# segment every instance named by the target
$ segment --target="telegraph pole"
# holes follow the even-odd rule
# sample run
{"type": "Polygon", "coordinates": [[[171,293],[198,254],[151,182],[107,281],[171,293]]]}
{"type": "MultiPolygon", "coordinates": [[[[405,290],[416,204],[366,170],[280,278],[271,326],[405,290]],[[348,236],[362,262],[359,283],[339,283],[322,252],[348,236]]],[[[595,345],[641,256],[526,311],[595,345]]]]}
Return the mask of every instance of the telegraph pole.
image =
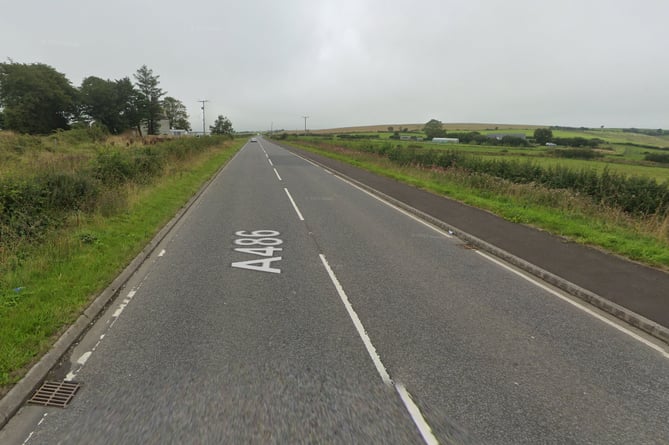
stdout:
{"type": "Polygon", "coordinates": [[[304,130],[306,136],[307,130],[307,118],[308,120],[309,116],[302,116],[302,117],[304,120],[304,130]]]}
{"type": "Polygon", "coordinates": [[[203,127],[203,136],[207,135],[206,134],[206,129],[205,110],[205,103],[209,101],[207,100],[198,100],[202,105],[201,107],[202,111],[203,119],[202,117],[203,127]]]}

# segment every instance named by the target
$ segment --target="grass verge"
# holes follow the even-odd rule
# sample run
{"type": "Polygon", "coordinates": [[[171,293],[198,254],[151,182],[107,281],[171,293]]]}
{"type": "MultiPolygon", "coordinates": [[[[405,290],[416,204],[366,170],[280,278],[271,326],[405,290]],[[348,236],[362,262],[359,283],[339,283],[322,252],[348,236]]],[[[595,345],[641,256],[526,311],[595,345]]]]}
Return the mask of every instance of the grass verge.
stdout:
{"type": "Polygon", "coordinates": [[[29,246],[21,253],[23,262],[2,280],[9,285],[7,289],[0,289],[0,396],[4,395],[25,373],[50,347],[100,291],[105,288],[209,178],[241,148],[246,140],[235,140],[206,151],[191,160],[186,167],[177,172],[159,178],[149,187],[134,187],[127,210],[107,218],[97,214],[75,222],[74,227],[51,234],[40,246],[29,246]]]}

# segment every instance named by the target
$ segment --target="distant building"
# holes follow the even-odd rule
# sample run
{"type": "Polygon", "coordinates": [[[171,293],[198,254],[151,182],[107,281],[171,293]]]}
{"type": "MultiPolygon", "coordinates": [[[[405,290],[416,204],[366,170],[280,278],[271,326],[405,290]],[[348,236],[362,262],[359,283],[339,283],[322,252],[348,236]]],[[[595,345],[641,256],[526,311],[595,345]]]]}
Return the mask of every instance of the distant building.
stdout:
{"type": "Polygon", "coordinates": [[[526,140],[526,135],[523,133],[489,133],[491,134],[486,134],[485,136],[492,139],[501,140],[506,136],[510,137],[519,138],[525,140],[526,140]]]}
{"type": "Polygon", "coordinates": [[[423,139],[422,137],[405,135],[401,135],[400,138],[400,140],[413,141],[422,141],[423,139]]]}
{"type": "MultiPolygon", "coordinates": [[[[170,130],[171,131],[170,127],[169,120],[164,118],[157,121],[158,126],[158,135],[171,135],[170,130]]],[[[140,126],[142,135],[147,137],[148,133],[148,127],[146,122],[142,122],[140,126]]]]}
{"type": "Polygon", "coordinates": [[[432,139],[432,142],[436,143],[445,144],[449,144],[453,143],[454,144],[458,144],[459,142],[459,138],[458,138],[437,137],[436,137],[432,139]]]}
{"type": "Polygon", "coordinates": [[[546,142],[547,143],[544,145],[548,146],[553,147],[557,146],[557,144],[552,142],[546,142]]]}

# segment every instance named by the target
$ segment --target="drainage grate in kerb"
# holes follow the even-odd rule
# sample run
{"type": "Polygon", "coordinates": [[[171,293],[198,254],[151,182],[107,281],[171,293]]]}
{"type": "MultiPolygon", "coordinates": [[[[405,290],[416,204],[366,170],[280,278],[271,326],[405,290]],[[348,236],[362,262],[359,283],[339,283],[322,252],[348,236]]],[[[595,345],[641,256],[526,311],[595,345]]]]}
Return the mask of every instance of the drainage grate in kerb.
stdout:
{"type": "Polygon", "coordinates": [[[60,407],[63,408],[67,406],[74,396],[80,387],[79,383],[68,381],[57,382],[49,381],[45,381],[42,385],[28,401],[28,403],[46,406],[60,407]]]}

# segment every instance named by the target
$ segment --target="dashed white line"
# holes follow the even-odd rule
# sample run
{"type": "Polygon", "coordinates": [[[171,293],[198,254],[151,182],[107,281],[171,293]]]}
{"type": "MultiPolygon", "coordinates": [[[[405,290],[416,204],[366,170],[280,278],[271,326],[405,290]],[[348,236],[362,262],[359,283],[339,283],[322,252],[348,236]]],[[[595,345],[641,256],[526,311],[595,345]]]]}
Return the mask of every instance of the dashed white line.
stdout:
{"type": "Polygon", "coordinates": [[[301,213],[299,209],[296,204],[287,188],[284,188],[285,191],[297,214],[299,219],[304,222],[304,218],[301,213]]]}
{"type": "Polygon", "coordinates": [[[393,382],[385,367],[382,362],[380,357],[357,314],[353,308],[344,290],[323,254],[318,254],[328,274],[358,333],[384,384],[395,388],[424,440],[427,445],[436,445],[439,443],[417,405],[413,401],[410,394],[402,384],[393,382]]]}
{"type": "Polygon", "coordinates": [[[270,165],[273,166],[275,165],[273,164],[271,159],[268,157],[267,159],[270,165]]]}
{"type": "Polygon", "coordinates": [[[665,358],[669,358],[669,352],[663,348],[621,325],[603,316],[578,302],[571,299],[565,296],[553,289],[543,284],[537,280],[513,268],[491,256],[486,253],[479,251],[475,251],[480,255],[492,262],[513,273],[540,288],[581,310],[640,342],[662,354],[665,358]]]}
{"type": "Polygon", "coordinates": [[[27,438],[24,441],[22,445],[26,445],[34,434],[34,431],[31,431],[27,438]]]}
{"type": "Polygon", "coordinates": [[[77,359],[77,363],[81,365],[85,365],[85,364],[90,357],[92,353],[91,351],[88,351],[83,354],[77,359]]]}
{"type": "Polygon", "coordinates": [[[277,170],[276,169],[275,167],[273,170],[279,181],[282,181],[282,179],[279,174],[277,170]]]}

